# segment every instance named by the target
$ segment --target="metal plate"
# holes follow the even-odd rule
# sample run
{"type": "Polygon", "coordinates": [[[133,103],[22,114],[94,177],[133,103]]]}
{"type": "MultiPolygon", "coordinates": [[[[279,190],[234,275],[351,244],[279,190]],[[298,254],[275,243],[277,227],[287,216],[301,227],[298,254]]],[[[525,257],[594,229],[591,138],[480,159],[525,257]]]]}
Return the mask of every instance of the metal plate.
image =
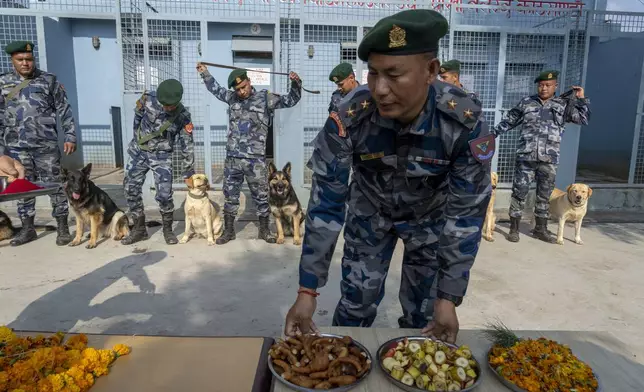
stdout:
{"type": "MultiPolygon", "coordinates": [[[[322,390],[302,387],[291,383],[282,378],[281,374],[278,373],[273,366],[272,359],[269,355],[268,365],[270,370],[275,378],[291,389],[302,392],[315,392],[319,391],[336,392],[343,392],[348,391],[354,388],[369,376],[373,368],[373,359],[368,349],[360,343],[352,338],[353,344],[366,353],[367,359],[371,361],[369,369],[359,380],[352,384],[332,389],[322,390]]],[[[345,336],[341,335],[323,333],[318,336],[323,337],[342,338],[345,336]]]]}
{"type": "MultiPolygon", "coordinates": [[[[492,373],[498,378],[501,383],[509,389],[514,392],[529,392],[519,387],[515,384],[511,382],[499,374],[497,372],[492,366],[489,362],[489,358],[492,347],[491,346],[486,355],[486,361],[489,368],[492,373]]],[[[593,373],[598,382],[598,386],[595,392],[601,392],[603,391],[600,380],[597,374],[593,370],[593,373]]]]}
{"type": "MultiPolygon", "coordinates": [[[[418,337],[401,337],[390,340],[381,345],[377,352],[378,364],[388,380],[398,387],[409,392],[421,392],[426,390],[418,388],[415,385],[409,386],[393,378],[385,368],[383,367],[382,362],[384,354],[391,348],[395,348],[399,342],[404,341],[405,338],[411,341],[419,341],[423,342],[428,339],[438,342],[438,340],[422,336],[418,337]]],[[[476,368],[478,376],[475,382],[472,386],[462,389],[461,392],[471,391],[478,387],[481,383],[482,374],[481,370],[481,366],[478,360],[473,355],[472,358],[476,363],[476,368]]],[[[459,347],[453,344],[442,342],[440,342],[451,348],[457,349],[459,347]]],[[[437,392],[443,392],[442,390],[437,392]]]]}
{"type": "Polygon", "coordinates": [[[49,183],[40,183],[36,182],[34,184],[44,188],[27,192],[7,194],[0,194],[0,202],[5,202],[24,199],[29,198],[48,195],[56,192],[61,186],[61,184],[49,183]]]}

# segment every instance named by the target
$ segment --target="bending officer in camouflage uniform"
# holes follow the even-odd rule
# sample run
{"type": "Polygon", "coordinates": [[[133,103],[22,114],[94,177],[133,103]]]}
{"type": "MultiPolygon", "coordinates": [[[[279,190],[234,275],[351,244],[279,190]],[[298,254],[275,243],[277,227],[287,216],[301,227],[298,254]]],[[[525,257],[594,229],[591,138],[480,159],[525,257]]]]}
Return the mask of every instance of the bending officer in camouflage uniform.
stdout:
{"type": "Polygon", "coordinates": [[[155,199],[159,205],[162,216],[164,238],[166,243],[172,245],[179,241],[172,231],[174,206],[173,199],[173,174],[172,155],[175,142],[180,145],[183,167],[183,177],[186,184],[191,185],[191,178],[194,173],[194,155],[193,126],[190,113],[181,103],[183,88],[179,80],[169,79],[160,83],[156,91],[146,91],[136,102],[134,124],[134,137],[128,147],[129,161],[127,165],[124,181],[125,196],[129,207],[129,211],[134,220],[134,227],[129,236],[120,241],[126,246],[148,238],[142,195],[142,190],[146,175],[150,169],[153,173],[156,189],[155,199]]]}
{"type": "Polygon", "coordinates": [[[405,245],[399,297],[403,313],[398,325],[405,328],[423,328],[423,332],[454,343],[458,330],[456,308],[462,301],[468,285],[469,273],[478,252],[485,213],[491,195],[490,162],[494,154],[494,139],[483,120],[481,104],[454,86],[437,80],[439,65],[437,58],[438,42],[448,31],[447,19],[433,10],[406,10],[383,19],[365,36],[358,49],[358,55],[369,67],[368,86],[356,88],[341,104],[338,112],[332,112],[314,142],[314,150],[308,166],[313,172],[311,194],[307,211],[306,226],[301,258],[298,297],[287,315],[285,333],[290,335],[315,329],[312,319],[316,306],[317,289],[327,284],[328,271],[338,236],[345,222],[345,204],[347,209],[342,264],[341,298],[333,316],[333,325],[369,327],[375,320],[378,306],[384,296],[385,282],[396,243],[400,237],[405,245]],[[436,279],[438,291],[433,307],[431,289],[436,279]]]}
{"type": "Polygon", "coordinates": [[[535,208],[534,212],[536,224],[533,233],[535,237],[549,243],[556,243],[556,236],[547,230],[547,221],[549,217],[549,198],[554,189],[557,166],[559,162],[561,138],[565,129],[566,122],[584,125],[588,124],[590,114],[589,101],[584,95],[584,88],[577,86],[572,86],[575,93],[571,98],[556,97],[558,70],[543,71],[536,79],[538,94],[522,99],[492,131],[496,137],[522,124],[520,140],[517,152],[509,214],[511,222],[508,240],[512,242],[519,242],[519,225],[530,185],[536,176],[537,187],[535,208]]]}
{"type": "MultiPolygon", "coordinates": [[[[64,88],[55,75],[36,68],[33,52],[34,43],[25,41],[15,41],[6,46],[5,50],[11,57],[14,71],[0,75],[0,155],[8,155],[22,163],[26,171],[26,178],[31,181],[39,181],[51,183],[61,183],[61,154],[58,144],[58,130],[64,131],[64,152],[67,156],[76,150],[76,132],[74,119],[64,88]]],[[[68,244],[72,239],[68,225],[68,202],[61,187],[50,195],[53,216],[57,222],[57,233],[56,244],[60,246],[68,244]]],[[[22,229],[11,242],[11,246],[20,246],[38,238],[34,227],[35,209],[35,197],[18,201],[18,214],[22,222],[22,229]]]]}
{"type": "Polygon", "coordinates": [[[290,73],[291,86],[289,94],[285,96],[272,93],[266,90],[256,91],[247,75],[246,71],[238,69],[231,72],[228,79],[228,86],[231,90],[221,87],[203,64],[198,63],[197,68],[210,92],[219,100],[229,105],[229,125],[224,172],[224,181],[223,190],[225,198],[224,211],[224,233],[217,239],[216,244],[224,244],[236,238],[234,226],[234,221],[238,212],[241,187],[245,177],[256,205],[259,222],[258,238],[270,243],[276,243],[275,235],[271,233],[269,226],[268,181],[265,157],[266,147],[266,138],[276,109],[289,108],[295,106],[301,98],[301,80],[295,72],[290,73]]]}
{"type": "Polygon", "coordinates": [[[336,84],[337,88],[333,93],[331,97],[331,101],[329,107],[329,113],[338,111],[338,104],[347,94],[360,85],[356,79],[353,67],[350,63],[345,62],[338,65],[332,70],[329,76],[329,80],[336,84]]]}

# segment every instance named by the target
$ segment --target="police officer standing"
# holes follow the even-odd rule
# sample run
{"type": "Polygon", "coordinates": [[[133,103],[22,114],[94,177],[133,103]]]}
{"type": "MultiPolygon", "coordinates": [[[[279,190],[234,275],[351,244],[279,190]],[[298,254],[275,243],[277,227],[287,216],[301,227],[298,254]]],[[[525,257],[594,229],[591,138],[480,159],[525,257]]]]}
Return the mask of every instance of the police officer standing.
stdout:
{"type": "Polygon", "coordinates": [[[224,181],[223,190],[225,198],[224,211],[224,233],[217,239],[216,244],[224,244],[236,238],[234,221],[238,212],[241,187],[245,177],[256,205],[259,222],[259,230],[258,237],[269,243],[275,243],[276,239],[269,229],[269,216],[267,167],[265,158],[267,133],[272,123],[275,109],[295,107],[301,97],[301,80],[295,72],[290,73],[291,86],[289,94],[285,96],[272,93],[266,90],[256,91],[245,70],[237,69],[232,71],[228,78],[228,89],[221,87],[203,64],[198,62],[197,69],[203,79],[208,90],[219,100],[229,105],[229,125],[224,172],[224,181]]]}
{"type": "MultiPolygon", "coordinates": [[[[0,75],[0,155],[8,155],[24,164],[27,180],[54,183],[61,183],[61,154],[58,145],[58,129],[64,131],[64,153],[68,155],[76,151],[76,130],[71,108],[68,102],[65,90],[55,75],[36,68],[33,51],[34,43],[26,41],[15,41],[6,46],[5,51],[10,57],[15,71],[0,75]]],[[[53,216],[57,222],[57,233],[56,244],[60,246],[68,244],[72,240],[68,226],[68,203],[61,186],[55,193],[50,195],[53,216]]],[[[20,246],[38,238],[34,227],[35,207],[35,197],[18,201],[18,214],[22,222],[22,229],[11,242],[11,246],[20,246]]]]}
{"type": "Polygon", "coordinates": [[[455,341],[458,330],[456,307],[460,304],[468,286],[469,273],[479,248],[482,225],[491,194],[490,161],[494,153],[494,139],[483,120],[481,105],[460,89],[437,80],[439,62],[437,58],[438,42],[448,31],[448,21],[433,10],[406,10],[380,20],[358,46],[358,55],[369,67],[368,85],[354,90],[351,97],[342,101],[338,112],[332,112],[314,142],[314,150],[308,166],[313,171],[311,195],[307,211],[306,228],[301,256],[298,297],[286,316],[285,334],[290,335],[316,329],[311,319],[316,307],[317,289],[327,284],[328,271],[336,241],[345,221],[345,202],[347,207],[342,268],[341,298],[333,316],[333,325],[370,327],[375,320],[378,306],[384,295],[385,281],[396,243],[400,237],[405,245],[399,298],[404,312],[398,323],[402,328],[423,328],[423,333],[451,342],[455,341]],[[437,299],[432,307],[431,287],[437,280],[437,299]]]}
{"type": "Polygon", "coordinates": [[[356,79],[352,64],[344,62],[336,66],[331,72],[329,76],[329,80],[336,84],[337,88],[333,93],[331,97],[331,101],[329,107],[329,113],[336,111],[337,113],[339,103],[347,94],[360,85],[356,79]]]}
{"type": "Polygon", "coordinates": [[[172,231],[174,206],[173,199],[173,172],[172,155],[175,142],[180,145],[183,165],[183,179],[189,187],[194,173],[194,155],[193,126],[190,113],[181,103],[184,88],[178,80],[169,79],[160,83],[156,91],[146,91],[136,102],[134,125],[134,136],[128,147],[129,161],[127,165],[124,181],[125,196],[129,207],[130,213],[134,220],[134,227],[129,236],[120,241],[126,246],[148,238],[142,195],[142,190],[146,175],[149,170],[153,172],[156,189],[155,199],[159,205],[162,216],[164,241],[171,246],[179,241],[172,231]]]}
{"type": "Polygon", "coordinates": [[[556,238],[547,228],[547,221],[549,217],[549,198],[554,189],[557,166],[559,162],[561,138],[565,129],[566,122],[584,125],[588,124],[590,114],[589,99],[585,98],[583,87],[573,86],[574,95],[571,99],[554,96],[558,85],[557,80],[559,72],[555,70],[548,70],[539,74],[534,81],[537,85],[537,95],[523,98],[491,132],[498,136],[522,124],[522,129],[517,153],[509,214],[511,222],[508,240],[512,242],[519,242],[519,226],[530,185],[536,176],[537,183],[535,211],[535,227],[532,234],[537,238],[548,243],[556,243],[556,238]]]}

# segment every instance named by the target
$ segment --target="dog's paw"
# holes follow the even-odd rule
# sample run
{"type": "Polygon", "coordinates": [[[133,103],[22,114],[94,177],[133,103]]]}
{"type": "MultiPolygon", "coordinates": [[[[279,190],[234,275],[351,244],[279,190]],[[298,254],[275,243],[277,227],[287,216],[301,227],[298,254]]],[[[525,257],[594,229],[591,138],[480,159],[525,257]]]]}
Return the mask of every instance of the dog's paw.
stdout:
{"type": "Polygon", "coordinates": [[[562,239],[557,239],[556,243],[560,245],[564,245],[564,240],[562,239]]]}
{"type": "Polygon", "coordinates": [[[188,237],[182,237],[179,242],[180,244],[184,244],[188,242],[190,238],[188,237]]]}
{"type": "Polygon", "coordinates": [[[82,240],[75,240],[77,239],[74,240],[68,244],[68,246],[73,247],[80,245],[81,241],[82,240]]]}
{"type": "Polygon", "coordinates": [[[583,245],[584,243],[581,238],[578,238],[577,240],[576,238],[574,242],[579,245],[583,245]]]}
{"type": "Polygon", "coordinates": [[[210,246],[214,246],[216,243],[214,239],[214,238],[212,239],[208,239],[208,245],[210,246]]]}
{"type": "Polygon", "coordinates": [[[92,242],[88,243],[86,246],[86,249],[91,249],[96,248],[97,244],[95,243],[90,243],[92,242]]]}
{"type": "Polygon", "coordinates": [[[294,239],[293,242],[294,245],[301,245],[302,243],[302,239],[300,238],[296,239],[294,239]]]}
{"type": "Polygon", "coordinates": [[[277,238],[276,243],[279,244],[284,244],[285,240],[283,237],[281,238],[277,238]]]}

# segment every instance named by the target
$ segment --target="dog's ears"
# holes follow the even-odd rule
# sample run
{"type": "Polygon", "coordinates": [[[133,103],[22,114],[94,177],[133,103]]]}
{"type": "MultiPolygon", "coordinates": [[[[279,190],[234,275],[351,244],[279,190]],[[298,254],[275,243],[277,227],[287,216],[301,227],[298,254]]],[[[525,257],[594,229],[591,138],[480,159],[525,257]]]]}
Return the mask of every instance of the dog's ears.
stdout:
{"type": "Polygon", "coordinates": [[[81,170],[84,175],[88,177],[90,176],[91,171],[92,167],[92,163],[90,162],[82,169],[81,170]]]}
{"type": "Polygon", "coordinates": [[[269,163],[268,172],[269,176],[270,176],[277,171],[276,166],[275,166],[273,161],[272,161],[270,162],[269,163]]]}
{"type": "Polygon", "coordinates": [[[590,197],[591,196],[593,192],[592,188],[588,186],[587,188],[588,190],[588,197],[590,197]]]}
{"type": "Polygon", "coordinates": [[[282,171],[286,173],[289,178],[291,177],[291,163],[289,162],[288,161],[282,170],[282,171]]]}
{"type": "Polygon", "coordinates": [[[566,189],[566,193],[570,192],[570,191],[574,184],[570,184],[566,189]]]}

